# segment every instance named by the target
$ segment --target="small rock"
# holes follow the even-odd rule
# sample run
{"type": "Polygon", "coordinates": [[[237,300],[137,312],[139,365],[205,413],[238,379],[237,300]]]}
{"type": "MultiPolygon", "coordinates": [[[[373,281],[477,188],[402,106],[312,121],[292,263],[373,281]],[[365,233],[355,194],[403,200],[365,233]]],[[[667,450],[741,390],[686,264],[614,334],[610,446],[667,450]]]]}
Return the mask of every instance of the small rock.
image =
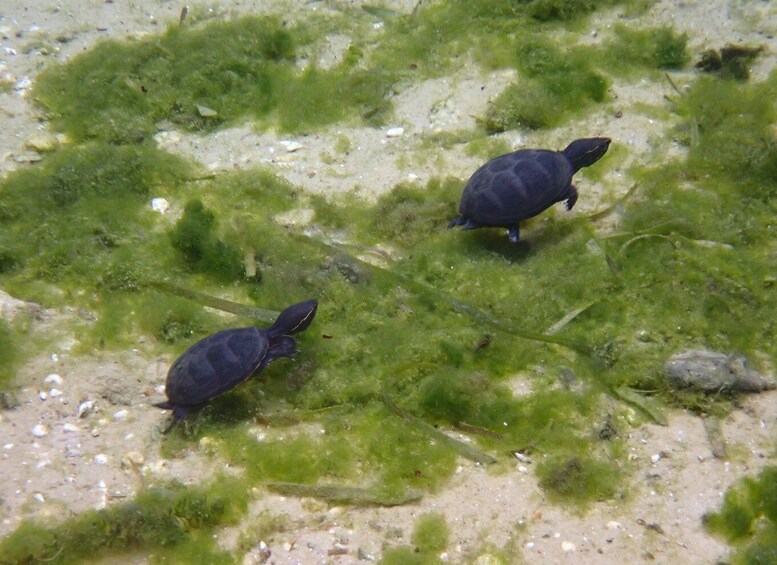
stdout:
{"type": "Polygon", "coordinates": [[[0,393],[0,409],[7,410],[12,410],[18,408],[20,405],[20,403],[14,394],[10,392],[5,391],[0,393]]]}
{"type": "Polygon", "coordinates": [[[33,498],[40,503],[45,503],[45,498],[43,494],[38,492],[33,495],[33,498]]]}
{"type": "Polygon", "coordinates": [[[668,382],[673,388],[691,388],[706,392],[717,392],[723,390],[729,390],[747,392],[759,392],[777,388],[777,382],[773,379],[767,377],[748,367],[746,358],[738,353],[729,355],[719,352],[700,349],[684,351],[671,356],[664,366],[664,372],[668,382]]]}
{"type": "Polygon", "coordinates": [[[108,456],[105,454],[100,453],[100,454],[95,455],[94,459],[95,463],[96,463],[100,465],[104,465],[108,463],[108,456]]]}
{"type": "Polygon", "coordinates": [[[32,428],[32,432],[33,436],[40,438],[45,437],[49,432],[48,428],[42,424],[38,424],[32,428]]]}
{"type": "Polygon", "coordinates": [[[655,464],[661,459],[661,455],[659,454],[655,454],[651,456],[651,461],[654,465],[655,464]]]}
{"type": "Polygon", "coordinates": [[[563,541],[561,545],[563,551],[568,552],[572,552],[576,551],[576,547],[574,543],[567,541],[563,541]]]}
{"type": "Polygon", "coordinates": [[[53,373],[44,378],[44,384],[52,386],[63,386],[63,380],[61,376],[57,374],[53,373]]]}
{"type": "Polygon", "coordinates": [[[145,461],[144,455],[137,451],[129,451],[123,455],[121,461],[121,465],[123,469],[131,470],[134,468],[140,468],[145,461]]]}
{"type": "Polygon", "coordinates": [[[59,144],[57,137],[54,135],[42,133],[36,133],[24,142],[24,148],[33,151],[40,153],[46,153],[53,152],[59,144]]]}
{"type": "Polygon", "coordinates": [[[94,410],[96,404],[96,400],[88,400],[79,404],[78,411],[78,417],[83,418],[94,410]]]}
{"type": "Polygon", "coordinates": [[[80,432],[80,428],[74,424],[68,422],[63,425],[63,430],[67,432],[75,433],[80,432]]]}
{"type": "Polygon", "coordinates": [[[128,410],[124,409],[118,411],[113,414],[113,420],[119,422],[117,421],[122,421],[126,420],[129,414],[128,410]]]}
{"type": "Polygon", "coordinates": [[[39,391],[38,396],[40,400],[44,401],[47,399],[48,395],[45,391],[39,391]]]}
{"type": "Polygon", "coordinates": [[[50,397],[55,398],[56,398],[62,395],[63,393],[62,391],[56,388],[52,388],[48,393],[50,397]]]}

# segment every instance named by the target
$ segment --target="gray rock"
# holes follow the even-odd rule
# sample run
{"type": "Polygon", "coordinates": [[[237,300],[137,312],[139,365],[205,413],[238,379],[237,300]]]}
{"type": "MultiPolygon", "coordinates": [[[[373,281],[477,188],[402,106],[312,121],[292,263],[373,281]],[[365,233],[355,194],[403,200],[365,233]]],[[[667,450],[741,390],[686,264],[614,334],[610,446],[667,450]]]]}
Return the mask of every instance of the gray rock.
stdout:
{"type": "Polygon", "coordinates": [[[773,379],[762,375],[748,366],[746,358],[740,354],[727,354],[701,349],[685,351],[675,354],[669,358],[664,367],[664,373],[670,386],[674,388],[690,388],[706,392],[715,392],[723,390],[746,392],[757,392],[777,388],[777,382],[773,379]]]}

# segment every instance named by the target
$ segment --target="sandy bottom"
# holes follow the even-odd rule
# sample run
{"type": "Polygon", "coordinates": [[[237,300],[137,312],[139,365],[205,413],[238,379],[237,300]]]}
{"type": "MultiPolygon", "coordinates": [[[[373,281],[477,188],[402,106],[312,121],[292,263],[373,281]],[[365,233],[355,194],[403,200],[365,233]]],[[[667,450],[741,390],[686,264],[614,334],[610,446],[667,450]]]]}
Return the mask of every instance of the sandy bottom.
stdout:
{"type": "MultiPolygon", "coordinates": [[[[669,426],[646,425],[626,431],[629,471],[634,480],[623,500],[601,502],[582,515],[545,501],[529,462],[515,461],[513,470],[496,476],[464,459],[447,489],[415,504],[397,508],[345,508],[258,492],[247,519],[265,512],[288,515],[291,527],[265,541],[274,563],[347,563],[379,558],[384,547],[409,543],[416,516],[428,512],[443,512],[453,536],[444,560],[488,563],[486,547],[515,547],[527,563],[624,563],[630,561],[713,563],[729,549],[702,529],[701,515],[719,507],[724,492],[737,478],[754,474],[776,459],[777,391],[746,397],[721,426],[729,458],[715,458],[702,419],[682,411],[669,411],[669,426]]],[[[154,430],[164,423],[164,414],[153,408],[172,358],[156,358],[142,339],[132,351],[71,355],[78,329],[94,322],[88,313],[71,309],[47,310],[0,295],[2,317],[31,316],[31,337],[51,344],[46,354],[27,360],[19,370],[18,408],[0,412],[0,477],[0,535],[10,534],[25,517],[66,517],[89,508],[100,508],[132,497],[141,486],[130,461],[135,461],[149,481],[176,478],[187,483],[204,481],[224,465],[198,449],[177,460],[162,459],[154,430]],[[94,400],[91,412],[83,407],[94,400]]],[[[309,191],[324,194],[355,193],[370,199],[400,181],[441,175],[466,177],[481,163],[455,148],[423,161],[412,158],[422,133],[471,128],[489,98],[510,82],[510,74],[485,75],[465,64],[453,76],[421,83],[398,95],[394,127],[403,127],[402,135],[388,137],[387,130],[337,128],[297,139],[256,132],[247,126],[196,138],[173,131],[157,134],[159,146],[197,159],[215,172],[264,164],[309,191]],[[341,133],[351,138],[355,150],[333,161],[327,152],[341,133]],[[288,140],[300,145],[291,152],[288,140]]],[[[49,59],[68,59],[103,39],[158,33],[166,22],[178,20],[180,4],[156,0],[96,3],[10,2],[0,1],[1,69],[18,87],[0,96],[0,171],[7,172],[39,160],[34,141],[51,134],[27,98],[28,82],[49,59]],[[56,39],[57,50],[46,55],[24,49],[34,37],[44,36],[56,39]]],[[[775,67],[777,15],[770,2],[659,2],[638,20],[655,25],[667,23],[689,33],[692,51],[733,42],[768,46],[754,70],[755,81],[775,67]]],[[[560,147],[571,137],[605,134],[630,147],[625,169],[637,158],[655,159],[678,152],[667,133],[672,124],[659,123],[631,110],[637,102],[658,103],[669,87],[665,84],[617,85],[613,85],[613,103],[562,131],[504,134],[509,145],[560,147]]],[[[337,9],[338,2],[221,2],[217,10],[225,14],[254,13],[284,8],[292,13],[337,9]]],[[[581,178],[578,214],[596,210],[602,194],[629,190],[623,171],[615,170],[599,185],[581,178]]],[[[234,547],[240,528],[229,528],[218,535],[225,548],[234,547]]],[[[618,17],[613,15],[592,25],[591,41],[618,17]]],[[[260,562],[259,546],[245,555],[245,563],[260,562]]],[[[391,6],[408,9],[398,1],[391,6]]]]}

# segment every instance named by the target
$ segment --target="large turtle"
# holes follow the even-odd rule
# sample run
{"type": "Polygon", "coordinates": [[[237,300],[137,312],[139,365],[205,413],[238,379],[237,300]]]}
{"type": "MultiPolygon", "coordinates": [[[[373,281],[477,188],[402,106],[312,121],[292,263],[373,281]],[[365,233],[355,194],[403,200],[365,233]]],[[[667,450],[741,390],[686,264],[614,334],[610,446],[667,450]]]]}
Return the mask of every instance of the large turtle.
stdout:
{"type": "Polygon", "coordinates": [[[190,347],[173,363],[168,372],[165,390],[168,401],[154,404],[160,408],[173,410],[173,421],[170,426],[181,421],[190,411],[201,407],[210,400],[230,390],[264,368],[270,362],[280,357],[292,357],[296,352],[297,341],[291,335],[306,329],[314,318],[318,304],[315,299],[295,304],[282,311],[270,329],[260,329],[254,326],[220,331],[201,340],[190,347]]]}
{"type": "Polygon", "coordinates": [[[463,192],[459,208],[460,215],[449,223],[449,227],[462,226],[464,230],[485,227],[506,227],[510,240],[517,243],[519,239],[519,222],[537,215],[557,202],[566,200],[567,210],[571,210],[578,198],[577,192],[571,181],[577,171],[598,161],[607,152],[611,138],[586,138],[573,141],[561,152],[546,150],[521,150],[499,156],[489,161],[478,169],[469,180],[463,192]]]}

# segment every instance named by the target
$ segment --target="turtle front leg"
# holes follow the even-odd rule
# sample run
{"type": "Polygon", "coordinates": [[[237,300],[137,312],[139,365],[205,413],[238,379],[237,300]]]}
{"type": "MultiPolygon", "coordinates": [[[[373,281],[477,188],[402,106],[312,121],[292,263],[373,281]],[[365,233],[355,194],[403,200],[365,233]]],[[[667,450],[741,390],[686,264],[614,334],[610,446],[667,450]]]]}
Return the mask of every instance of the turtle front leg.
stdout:
{"type": "Polygon", "coordinates": [[[511,242],[516,243],[520,242],[519,241],[519,227],[520,226],[517,225],[510,227],[508,229],[508,236],[511,242]]]}
{"type": "Polygon", "coordinates": [[[578,199],[578,194],[576,188],[571,184],[568,191],[567,190],[566,207],[567,211],[571,211],[578,199]]]}

